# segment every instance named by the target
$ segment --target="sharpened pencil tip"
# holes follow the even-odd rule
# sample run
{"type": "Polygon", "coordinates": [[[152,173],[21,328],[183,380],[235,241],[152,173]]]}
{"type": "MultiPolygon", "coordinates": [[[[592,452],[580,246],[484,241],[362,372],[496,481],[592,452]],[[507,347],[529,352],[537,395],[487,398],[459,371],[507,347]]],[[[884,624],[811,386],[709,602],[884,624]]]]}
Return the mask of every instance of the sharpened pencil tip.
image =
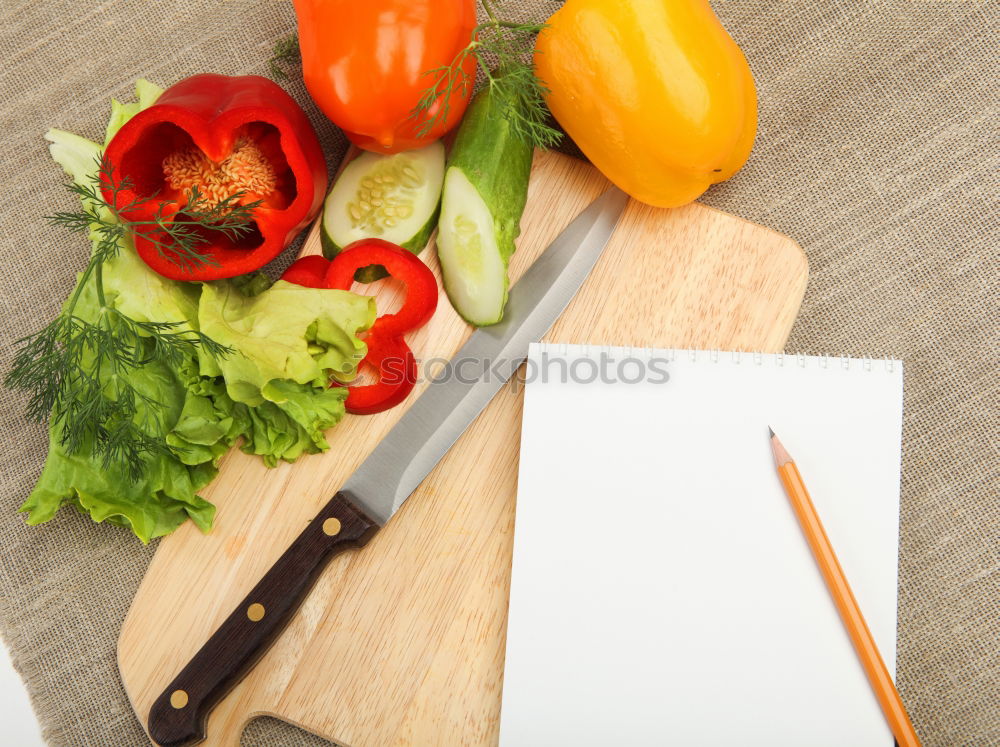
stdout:
{"type": "Polygon", "coordinates": [[[771,428],[769,427],[771,445],[776,465],[779,468],[791,461],[791,458],[786,450],[771,428]]]}
{"type": "Polygon", "coordinates": [[[776,435],[775,434],[772,428],[769,425],[768,429],[769,433],[769,437],[772,438],[776,435]]]}

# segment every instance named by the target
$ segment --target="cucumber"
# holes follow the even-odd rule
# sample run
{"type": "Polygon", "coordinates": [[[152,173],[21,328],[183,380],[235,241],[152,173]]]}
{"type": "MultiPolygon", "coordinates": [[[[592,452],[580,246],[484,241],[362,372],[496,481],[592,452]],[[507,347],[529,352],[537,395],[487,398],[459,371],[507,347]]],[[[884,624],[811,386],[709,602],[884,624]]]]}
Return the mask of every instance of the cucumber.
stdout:
{"type": "MultiPolygon", "coordinates": [[[[422,148],[389,155],[364,152],[344,168],[325,201],[320,235],[324,255],[331,259],[345,246],[359,239],[376,238],[387,240],[418,254],[426,245],[437,221],[445,162],[444,146],[438,141],[422,148]]],[[[381,266],[375,265],[358,270],[355,279],[361,282],[369,282],[387,274],[381,266]]]]}
{"type": "Polygon", "coordinates": [[[520,220],[526,202],[533,148],[513,135],[503,107],[509,105],[499,99],[486,87],[474,97],[458,131],[446,168],[438,228],[437,247],[446,292],[454,308],[469,323],[480,327],[501,321],[508,294],[507,268],[520,230],[520,220]]]}

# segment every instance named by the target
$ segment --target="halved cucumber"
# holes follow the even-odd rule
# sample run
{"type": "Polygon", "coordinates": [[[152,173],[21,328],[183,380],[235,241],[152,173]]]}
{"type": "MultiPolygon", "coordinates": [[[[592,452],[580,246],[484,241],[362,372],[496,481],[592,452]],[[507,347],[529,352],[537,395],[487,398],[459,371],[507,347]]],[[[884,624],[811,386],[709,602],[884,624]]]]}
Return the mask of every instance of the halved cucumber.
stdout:
{"type": "Polygon", "coordinates": [[[507,265],[515,249],[514,241],[520,231],[520,219],[525,206],[533,147],[514,136],[505,107],[510,105],[486,87],[473,99],[461,124],[449,157],[442,196],[437,242],[445,289],[454,308],[469,323],[478,326],[494,325],[502,319],[508,288],[507,265]]]}
{"type": "Polygon", "coordinates": [[[460,168],[450,167],[446,172],[444,189],[447,199],[443,201],[437,243],[438,256],[442,268],[444,285],[452,305],[466,321],[479,327],[499,322],[507,297],[507,283],[506,264],[497,245],[492,214],[482,197],[460,168]]]}
{"type": "MultiPolygon", "coordinates": [[[[436,141],[424,148],[387,155],[365,152],[345,167],[325,200],[321,231],[321,238],[324,255],[331,259],[345,246],[359,239],[376,238],[387,240],[418,254],[425,247],[436,224],[444,173],[445,153],[443,145],[436,141]]],[[[357,280],[367,282],[386,275],[380,266],[372,266],[358,271],[357,280]]]]}

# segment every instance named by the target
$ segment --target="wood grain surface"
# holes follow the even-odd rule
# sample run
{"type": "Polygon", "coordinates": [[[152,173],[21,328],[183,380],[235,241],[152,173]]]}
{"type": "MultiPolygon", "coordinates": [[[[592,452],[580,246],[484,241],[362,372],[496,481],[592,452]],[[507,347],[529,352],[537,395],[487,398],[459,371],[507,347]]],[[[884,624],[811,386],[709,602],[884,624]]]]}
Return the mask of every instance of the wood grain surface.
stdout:
{"type": "MultiPolygon", "coordinates": [[[[364,549],[339,555],[323,573],[291,624],[248,676],[216,708],[208,721],[208,745],[237,745],[246,721],[258,715],[273,715],[344,745],[487,745],[497,742],[523,383],[509,382],[388,524],[364,549]]],[[[778,351],[785,343],[805,289],[808,263],[797,244],[783,235],[698,204],[668,211],[631,202],[594,272],[545,339],[570,343],[778,351]]],[[[155,699],[418,396],[420,383],[406,403],[376,416],[349,416],[329,433],[330,451],[269,470],[256,458],[234,451],[225,458],[219,477],[203,494],[219,507],[214,530],[204,536],[189,522],[161,542],[124,624],[118,645],[121,676],[138,718],[144,723],[155,699]]],[[[521,235],[510,269],[513,282],[572,218],[609,185],[590,165],[557,154],[537,153],[521,235]]],[[[448,359],[472,333],[443,297],[432,321],[407,339],[420,359],[448,359]]],[[[441,276],[432,246],[420,256],[441,276]]],[[[390,288],[379,294],[380,311],[388,309],[390,288]]],[[[303,253],[319,252],[314,231],[303,253]]]]}

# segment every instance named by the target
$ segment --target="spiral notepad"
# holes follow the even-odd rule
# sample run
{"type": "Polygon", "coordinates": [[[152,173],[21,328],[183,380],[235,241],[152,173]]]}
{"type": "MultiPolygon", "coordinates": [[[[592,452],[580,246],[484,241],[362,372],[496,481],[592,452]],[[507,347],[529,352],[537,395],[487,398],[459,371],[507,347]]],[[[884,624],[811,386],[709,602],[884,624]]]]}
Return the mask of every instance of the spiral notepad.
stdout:
{"type": "Polygon", "coordinates": [[[903,369],[900,361],[674,350],[643,350],[541,344],[532,346],[527,367],[500,742],[504,745],[891,745],[893,740],[774,471],[767,430],[771,425],[794,456],[890,672],[895,671],[896,596],[903,369]]]}

